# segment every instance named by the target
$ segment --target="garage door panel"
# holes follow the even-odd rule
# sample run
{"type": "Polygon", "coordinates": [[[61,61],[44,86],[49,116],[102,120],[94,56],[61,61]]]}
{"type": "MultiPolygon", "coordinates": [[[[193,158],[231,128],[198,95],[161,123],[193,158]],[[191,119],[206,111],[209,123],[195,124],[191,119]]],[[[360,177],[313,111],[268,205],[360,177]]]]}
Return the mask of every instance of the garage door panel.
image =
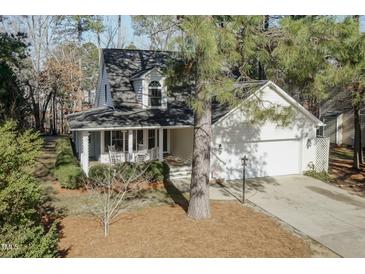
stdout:
{"type": "Polygon", "coordinates": [[[256,157],[260,158],[261,166],[259,167],[252,166],[253,173],[256,171],[257,174],[251,174],[257,177],[278,175],[295,174],[299,172],[299,143],[297,140],[291,141],[262,142],[258,143],[258,149],[256,157]]]}
{"type": "Polygon", "coordinates": [[[226,159],[225,166],[226,179],[235,179],[242,178],[242,168],[240,159],[245,155],[248,157],[248,164],[246,170],[247,178],[270,176],[281,175],[296,174],[300,173],[300,141],[296,139],[294,140],[262,141],[258,142],[243,143],[239,153],[225,153],[224,158],[226,159]]]}

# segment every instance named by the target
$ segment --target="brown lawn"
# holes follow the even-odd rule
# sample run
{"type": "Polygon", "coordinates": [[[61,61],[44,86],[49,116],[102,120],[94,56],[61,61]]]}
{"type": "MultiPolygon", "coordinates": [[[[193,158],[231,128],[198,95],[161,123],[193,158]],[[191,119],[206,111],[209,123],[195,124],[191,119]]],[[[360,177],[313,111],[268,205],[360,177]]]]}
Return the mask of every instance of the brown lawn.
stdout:
{"type": "Polygon", "coordinates": [[[212,202],[212,219],[197,222],[187,217],[186,213],[182,208],[186,208],[188,193],[181,193],[170,184],[156,184],[145,189],[138,198],[128,201],[129,212],[124,213],[110,228],[110,234],[109,238],[104,238],[102,228],[95,218],[90,217],[87,207],[88,193],[83,190],[70,190],[62,189],[52,174],[52,170],[55,160],[55,142],[57,138],[51,137],[46,137],[43,152],[39,158],[35,173],[44,187],[52,205],[60,214],[58,218],[61,223],[60,229],[61,237],[59,245],[61,256],[68,257],[308,257],[312,255],[322,257],[333,256],[320,246],[312,243],[305,237],[301,238],[281,225],[271,217],[235,202],[212,202]]]}
{"type": "Polygon", "coordinates": [[[104,238],[102,229],[95,219],[90,217],[74,216],[65,217],[62,221],[63,233],[60,243],[60,247],[65,257],[310,257],[310,248],[303,240],[285,229],[278,223],[271,218],[250,208],[241,206],[238,202],[212,202],[212,218],[204,221],[198,221],[188,218],[184,210],[178,206],[162,206],[144,209],[137,212],[124,214],[118,221],[111,225],[109,237],[104,238]]]}
{"type": "Polygon", "coordinates": [[[331,183],[332,183],[341,188],[348,190],[353,193],[365,197],[365,165],[361,165],[361,170],[359,171],[353,169],[352,167],[353,159],[352,161],[353,150],[349,148],[332,146],[330,152],[330,158],[329,173],[331,177],[331,183]]]}

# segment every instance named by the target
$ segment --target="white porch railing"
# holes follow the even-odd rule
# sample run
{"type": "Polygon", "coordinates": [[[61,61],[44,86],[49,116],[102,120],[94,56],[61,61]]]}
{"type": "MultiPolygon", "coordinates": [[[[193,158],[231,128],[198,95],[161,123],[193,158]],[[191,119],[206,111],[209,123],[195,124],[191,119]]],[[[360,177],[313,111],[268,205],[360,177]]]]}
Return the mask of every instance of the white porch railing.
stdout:
{"type": "MultiPolygon", "coordinates": [[[[115,156],[114,156],[116,160],[115,162],[132,162],[141,161],[158,160],[159,158],[159,147],[155,147],[155,148],[145,150],[144,152],[143,150],[139,151],[130,153],[128,152],[121,152],[119,151],[115,152],[115,156]]],[[[100,162],[105,163],[110,163],[110,158],[109,153],[104,153],[102,154],[101,155],[100,162]]]]}

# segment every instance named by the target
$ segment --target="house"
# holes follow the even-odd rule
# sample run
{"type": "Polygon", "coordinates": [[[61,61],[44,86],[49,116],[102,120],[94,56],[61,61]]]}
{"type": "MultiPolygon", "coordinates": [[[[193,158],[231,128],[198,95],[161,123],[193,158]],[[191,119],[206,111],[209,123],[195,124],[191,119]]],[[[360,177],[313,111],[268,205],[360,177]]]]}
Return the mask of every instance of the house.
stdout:
{"type": "MultiPolygon", "coordinates": [[[[339,90],[332,90],[328,100],[326,100],[320,107],[321,119],[325,125],[322,130],[321,135],[325,136],[330,138],[330,142],[339,146],[344,145],[353,147],[354,143],[354,116],[352,106],[352,101],[351,94],[338,91],[339,90]]],[[[362,139],[362,146],[365,147],[365,109],[361,109],[360,114],[361,125],[362,139]]]]}
{"type": "MultiPolygon", "coordinates": [[[[100,60],[100,74],[96,94],[95,106],[90,110],[69,115],[68,121],[77,153],[83,169],[87,175],[90,162],[95,161],[105,163],[109,162],[108,146],[114,145],[121,161],[135,161],[143,155],[145,160],[152,159],[166,160],[168,164],[180,161],[187,165],[186,171],[191,163],[193,145],[193,113],[187,103],[191,90],[167,90],[163,70],[173,53],[160,51],[114,49],[102,49],[100,60]]],[[[315,117],[279,87],[270,80],[244,84],[251,86],[250,92],[245,100],[259,96],[264,104],[275,104],[292,108],[294,114],[292,124],[281,128],[273,122],[252,124],[241,107],[226,107],[215,104],[212,113],[211,178],[237,179],[242,177],[241,157],[245,155],[249,158],[247,170],[248,177],[256,177],[302,173],[312,163],[316,162],[316,129],[324,124],[315,117]]]]}

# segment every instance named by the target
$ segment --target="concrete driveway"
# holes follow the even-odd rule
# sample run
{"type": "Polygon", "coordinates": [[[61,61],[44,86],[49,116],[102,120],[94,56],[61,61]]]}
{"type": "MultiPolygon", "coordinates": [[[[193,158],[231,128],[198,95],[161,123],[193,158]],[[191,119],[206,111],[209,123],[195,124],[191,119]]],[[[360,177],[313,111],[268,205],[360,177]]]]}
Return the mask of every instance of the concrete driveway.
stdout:
{"type": "MultiPolygon", "coordinates": [[[[341,256],[346,257],[365,257],[365,199],[351,194],[341,189],[322,182],[310,177],[299,175],[293,175],[289,176],[281,176],[250,180],[247,184],[247,189],[246,198],[250,201],[266,211],[311,237],[341,256]]],[[[210,190],[211,199],[241,199],[242,195],[242,181],[224,182],[224,187],[217,185],[213,185],[210,190]]]]}

